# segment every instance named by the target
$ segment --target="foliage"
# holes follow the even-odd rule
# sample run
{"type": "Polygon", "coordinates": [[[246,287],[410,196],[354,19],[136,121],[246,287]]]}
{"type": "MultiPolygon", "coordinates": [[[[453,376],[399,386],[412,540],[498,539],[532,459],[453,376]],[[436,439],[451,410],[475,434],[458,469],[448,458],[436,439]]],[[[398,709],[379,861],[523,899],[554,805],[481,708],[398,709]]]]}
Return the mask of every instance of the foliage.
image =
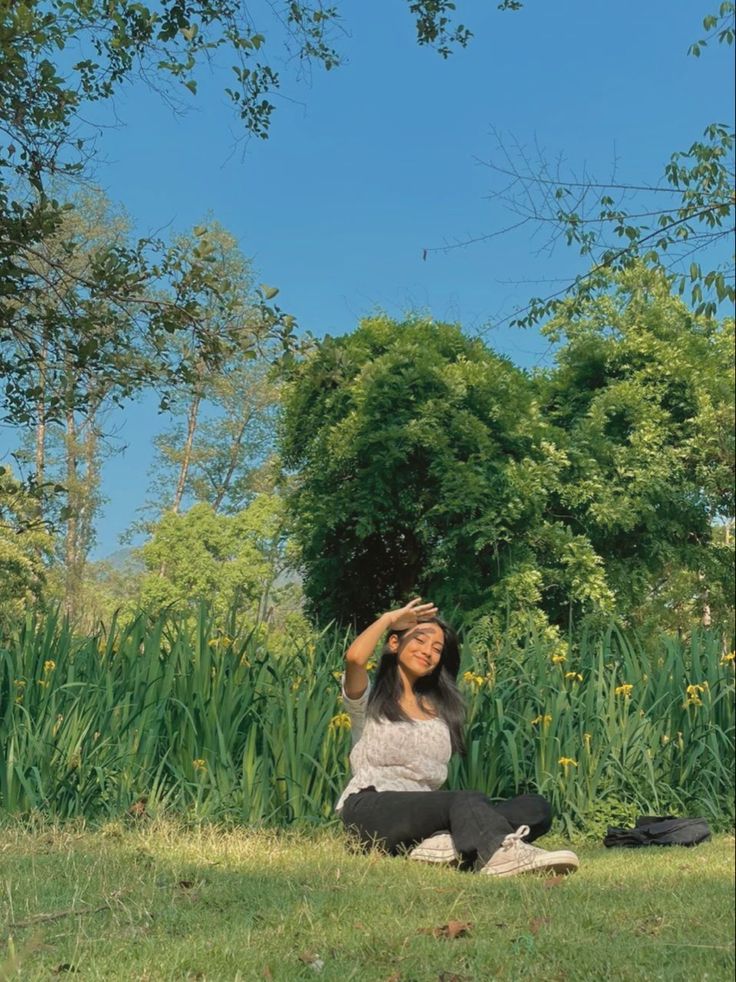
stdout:
{"type": "MultiPolygon", "coordinates": [[[[268,485],[268,472],[272,468],[278,403],[278,385],[270,376],[266,355],[256,360],[247,360],[236,357],[218,371],[204,374],[197,389],[174,400],[169,408],[170,427],[154,437],[156,457],[152,468],[148,502],[142,511],[159,517],[166,506],[178,510],[182,503],[207,502],[217,511],[232,513],[245,507],[257,491],[268,485]]],[[[138,527],[148,528],[148,523],[143,521],[138,527]]]]}
{"type": "Polygon", "coordinates": [[[535,629],[518,645],[498,636],[490,641],[482,631],[469,639],[474,663],[465,678],[470,690],[467,759],[456,767],[454,779],[459,785],[504,795],[509,787],[536,789],[550,797],[569,828],[586,828],[590,818],[600,822],[600,802],[606,801],[623,816],[629,807],[648,814],[707,814],[713,819],[733,815],[734,691],[734,653],[724,653],[720,635],[700,628],[685,639],[662,635],[643,649],[637,635],[609,626],[605,631],[585,634],[565,650],[535,629]]]}
{"type": "Polygon", "coordinates": [[[416,592],[432,598],[450,614],[455,606],[472,620],[482,615],[490,632],[521,629],[532,609],[541,628],[617,613],[635,622],[683,629],[703,615],[725,624],[732,615],[733,545],[717,533],[721,523],[733,522],[733,324],[693,315],[670,291],[669,279],[640,265],[614,276],[582,307],[572,300],[545,329],[558,348],[556,369],[531,379],[450,326],[415,320],[400,324],[381,318],[363,322],[353,335],[328,340],[293,371],[285,391],[282,442],[285,465],[296,472],[286,496],[310,609],[318,619],[365,623],[380,611],[416,592]]]}
{"type": "Polygon", "coordinates": [[[537,506],[535,495],[526,493],[516,464],[537,456],[539,426],[527,378],[510,363],[464,337],[458,327],[419,320],[397,323],[381,317],[363,321],[352,335],[324,341],[313,355],[294,369],[285,390],[281,447],[286,467],[298,472],[287,493],[291,531],[299,548],[306,598],[319,619],[364,622],[414,590],[426,594],[438,603],[470,611],[487,601],[489,589],[518,567],[517,555],[537,506]]]}
{"type": "Polygon", "coordinates": [[[46,563],[53,548],[53,538],[38,520],[36,499],[13,475],[6,467],[0,467],[0,571],[0,622],[17,618],[21,615],[27,604],[39,601],[43,595],[46,577],[46,563]]]}
{"type": "MultiPolygon", "coordinates": [[[[0,810],[16,813],[40,812],[55,817],[120,815],[134,805],[152,816],[164,810],[203,818],[230,818],[244,824],[328,820],[346,779],[349,735],[340,706],[338,684],[345,639],[331,631],[303,645],[285,645],[276,656],[259,634],[235,619],[214,619],[202,608],[192,620],[177,615],[147,616],[78,638],[59,619],[28,617],[7,627],[0,641],[0,810]]],[[[533,629],[518,643],[499,633],[491,645],[473,636],[464,650],[461,680],[469,703],[467,758],[453,760],[449,786],[479,789],[499,798],[534,789],[548,795],[568,830],[585,830],[589,816],[600,815],[601,799],[653,813],[669,809],[706,815],[720,828],[734,819],[734,654],[723,655],[719,633],[699,630],[690,639],[664,638],[649,652],[611,628],[584,636],[562,656],[556,644],[533,629]]]]}
{"type": "Polygon", "coordinates": [[[142,609],[157,611],[168,607],[195,612],[200,601],[207,600],[222,618],[227,610],[235,610],[254,624],[264,619],[275,600],[275,585],[286,564],[286,547],[282,502],[278,497],[263,494],[256,497],[247,508],[232,515],[218,515],[207,503],[197,503],[182,515],[167,511],[153,528],[151,538],[138,550],[147,570],[139,582],[137,601],[142,609]]]}
{"type": "Polygon", "coordinates": [[[595,553],[603,559],[607,583],[616,594],[618,610],[640,623],[649,617],[671,628],[685,629],[706,612],[722,624],[730,617],[734,592],[732,546],[717,534],[720,525],[734,521],[734,323],[695,315],[670,292],[671,278],[639,263],[616,276],[608,274],[600,292],[582,303],[579,298],[562,304],[543,332],[558,345],[556,368],[538,380],[543,415],[555,428],[555,442],[564,460],[548,509],[566,528],[583,529],[595,553]]]}

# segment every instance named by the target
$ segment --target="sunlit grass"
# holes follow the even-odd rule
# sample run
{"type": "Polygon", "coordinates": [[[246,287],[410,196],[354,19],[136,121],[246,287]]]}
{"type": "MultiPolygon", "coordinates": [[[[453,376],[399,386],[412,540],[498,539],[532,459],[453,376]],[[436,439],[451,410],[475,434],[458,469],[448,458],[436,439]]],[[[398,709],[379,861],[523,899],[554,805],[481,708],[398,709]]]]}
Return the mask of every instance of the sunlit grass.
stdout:
{"type": "Polygon", "coordinates": [[[44,827],[31,831],[17,826],[3,827],[0,848],[0,952],[0,977],[46,980],[54,973],[103,980],[203,979],[207,980],[304,979],[427,982],[443,979],[603,979],[730,980],[733,976],[733,837],[722,836],[694,849],[607,850],[594,844],[580,846],[581,871],[565,880],[524,877],[499,881],[400,859],[349,853],[338,828],[312,833],[238,830],[207,826],[186,829],[170,823],[129,825],[114,823],[93,831],[80,826],[44,827]],[[430,931],[453,920],[470,924],[467,934],[454,940],[436,939],[430,931]]]}

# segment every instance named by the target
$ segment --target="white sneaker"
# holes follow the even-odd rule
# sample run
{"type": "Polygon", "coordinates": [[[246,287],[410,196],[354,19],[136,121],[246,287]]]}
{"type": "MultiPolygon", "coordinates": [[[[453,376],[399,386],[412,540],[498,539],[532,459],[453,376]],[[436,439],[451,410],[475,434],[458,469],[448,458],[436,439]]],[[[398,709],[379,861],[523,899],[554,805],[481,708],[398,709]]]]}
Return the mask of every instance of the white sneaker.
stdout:
{"type": "Polygon", "coordinates": [[[559,874],[574,872],[579,866],[578,857],[570,850],[548,851],[533,846],[523,841],[530,830],[528,826],[521,826],[514,832],[508,834],[500,847],[480,871],[483,874],[503,877],[516,875],[529,872],[548,871],[559,874]]]}
{"type": "Polygon", "coordinates": [[[455,848],[452,837],[449,832],[439,832],[421,842],[409,852],[409,858],[414,860],[442,864],[451,864],[459,861],[460,857],[455,848]]]}

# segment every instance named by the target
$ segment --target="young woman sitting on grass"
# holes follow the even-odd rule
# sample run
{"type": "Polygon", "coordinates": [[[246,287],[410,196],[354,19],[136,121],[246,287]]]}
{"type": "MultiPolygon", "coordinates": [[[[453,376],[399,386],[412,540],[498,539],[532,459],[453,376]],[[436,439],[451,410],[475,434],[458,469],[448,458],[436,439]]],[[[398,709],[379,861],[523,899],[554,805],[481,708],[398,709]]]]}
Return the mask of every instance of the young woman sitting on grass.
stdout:
{"type": "Polygon", "coordinates": [[[550,830],[551,808],[542,796],[531,794],[494,804],[481,792],[439,790],[447,776],[447,766],[452,752],[463,752],[464,705],[455,683],[459,668],[458,636],[437,615],[437,607],[418,598],[401,609],[386,613],[357,637],[347,651],[342,695],[352,723],[353,747],[350,757],[352,777],[336,806],[345,826],[367,846],[376,846],[392,854],[404,852],[441,831],[449,832],[461,866],[487,875],[506,876],[541,870],[572,872],[580,865],[571,851],[546,851],[527,844],[550,830]],[[373,687],[365,668],[381,638],[388,633],[373,687]]]}

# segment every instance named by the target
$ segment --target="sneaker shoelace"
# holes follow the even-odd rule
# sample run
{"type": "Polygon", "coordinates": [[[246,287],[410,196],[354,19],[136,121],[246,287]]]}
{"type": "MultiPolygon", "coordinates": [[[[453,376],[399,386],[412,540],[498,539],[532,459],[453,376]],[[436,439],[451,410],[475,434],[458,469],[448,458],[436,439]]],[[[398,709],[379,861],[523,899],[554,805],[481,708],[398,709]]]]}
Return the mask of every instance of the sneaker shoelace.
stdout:
{"type": "Polygon", "coordinates": [[[501,848],[505,849],[509,849],[523,843],[523,839],[530,833],[530,827],[526,825],[522,825],[513,832],[507,834],[502,843],[501,848]]]}

